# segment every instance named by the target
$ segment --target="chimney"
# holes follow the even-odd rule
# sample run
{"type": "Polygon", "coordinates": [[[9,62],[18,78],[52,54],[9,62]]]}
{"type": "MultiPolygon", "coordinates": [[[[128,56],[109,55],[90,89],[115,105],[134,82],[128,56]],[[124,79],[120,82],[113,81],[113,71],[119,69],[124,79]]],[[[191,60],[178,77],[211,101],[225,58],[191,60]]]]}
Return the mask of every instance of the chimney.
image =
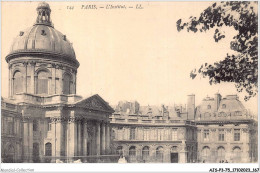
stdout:
{"type": "Polygon", "coordinates": [[[187,118],[189,120],[194,120],[195,118],[195,95],[193,94],[189,95],[188,94],[187,109],[187,115],[188,113],[187,118]]]}
{"type": "Polygon", "coordinates": [[[216,92],[214,101],[215,107],[215,111],[219,111],[218,110],[220,104],[221,96],[218,92],[217,94],[216,92]]]}

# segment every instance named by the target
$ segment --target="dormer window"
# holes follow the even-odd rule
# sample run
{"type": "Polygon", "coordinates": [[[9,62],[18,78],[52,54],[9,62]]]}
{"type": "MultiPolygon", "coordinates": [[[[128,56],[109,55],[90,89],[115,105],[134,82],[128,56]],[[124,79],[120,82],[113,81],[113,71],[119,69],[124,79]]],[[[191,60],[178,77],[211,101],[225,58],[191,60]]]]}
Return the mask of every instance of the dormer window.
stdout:
{"type": "Polygon", "coordinates": [[[222,109],[225,109],[226,108],[226,104],[223,104],[222,107],[222,109]]]}
{"type": "Polygon", "coordinates": [[[211,105],[209,105],[208,104],[207,109],[211,109],[211,105]]]}
{"type": "Polygon", "coordinates": [[[22,36],[23,36],[24,32],[22,31],[21,30],[19,35],[22,36]]]}

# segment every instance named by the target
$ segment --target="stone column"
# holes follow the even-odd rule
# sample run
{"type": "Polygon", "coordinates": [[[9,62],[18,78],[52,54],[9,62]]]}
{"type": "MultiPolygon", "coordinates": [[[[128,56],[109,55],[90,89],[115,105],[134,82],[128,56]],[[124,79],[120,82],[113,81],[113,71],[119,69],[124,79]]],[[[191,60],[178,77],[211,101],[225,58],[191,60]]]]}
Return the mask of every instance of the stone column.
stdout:
{"type": "Polygon", "coordinates": [[[28,126],[28,122],[29,121],[25,120],[23,122],[23,131],[24,131],[22,139],[23,139],[23,162],[29,162],[29,138],[28,134],[29,136],[28,132],[29,132],[28,126]]]}
{"type": "Polygon", "coordinates": [[[36,92],[35,77],[35,73],[34,75],[35,71],[35,67],[36,63],[34,62],[30,62],[30,75],[31,79],[30,83],[31,81],[30,86],[31,84],[30,89],[30,93],[35,94],[36,92]]]}
{"type": "Polygon", "coordinates": [[[77,128],[78,132],[77,140],[78,142],[78,150],[77,155],[80,156],[82,155],[82,152],[81,141],[82,143],[81,138],[82,138],[81,131],[82,133],[81,126],[81,121],[78,121],[78,130],[77,128]]]}
{"type": "Polygon", "coordinates": [[[12,86],[11,88],[12,84],[12,77],[13,79],[12,72],[12,65],[9,64],[9,72],[8,76],[9,84],[9,95],[8,93],[9,99],[12,95],[12,86]]]}
{"type": "Polygon", "coordinates": [[[100,155],[100,122],[97,122],[96,125],[96,130],[97,128],[96,133],[96,155],[100,155]]]}
{"type": "Polygon", "coordinates": [[[106,140],[106,127],[105,129],[106,125],[104,122],[101,124],[102,130],[102,134],[101,139],[102,139],[101,143],[102,141],[101,146],[101,154],[104,155],[105,154],[106,140]]]}
{"type": "MultiPolygon", "coordinates": [[[[61,144],[62,146],[61,141],[62,134],[61,127],[61,120],[62,119],[58,118],[56,119],[55,120],[55,156],[58,157],[60,157],[61,149],[61,144]]],[[[60,158],[56,158],[58,159],[60,158]]]]}
{"type": "Polygon", "coordinates": [[[188,160],[186,159],[188,159],[187,156],[188,151],[186,150],[186,146],[187,145],[183,144],[182,143],[181,150],[179,150],[179,154],[178,163],[187,163],[188,160]]]}
{"type": "MultiPolygon", "coordinates": [[[[72,157],[76,156],[77,154],[77,123],[75,121],[75,117],[70,117],[69,120],[68,129],[67,127],[68,131],[68,147],[67,152],[69,157],[72,157]]],[[[71,159],[73,158],[69,158],[71,159]]]]}
{"type": "Polygon", "coordinates": [[[23,62],[24,68],[24,78],[23,83],[24,81],[23,86],[23,92],[27,93],[27,65],[28,63],[27,62],[23,62]]]}
{"type": "Polygon", "coordinates": [[[110,131],[110,126],[108,122],[106,125],[106,154],[110,154],[111,150],[110,152],[110,138],[111,140],[110,131]]]}
{"type": "Polygon", "coordinates": [[[91,147],[92,145],[91,149],[91,153],[90,151],[91,155],[96,155],[96,147],[97,135],[96,137],[97,131],[96,125],[95,122],[94,124],[92,120],[92,126],[93,132],[92,136],[93,134],[92,138],[92,142],[91,147]]]}
{"type": "Polygon", "coordinates": [[[87,156],[87,147],[88,137],[87,124],[87,120],[85,120],[83,126],[83,156],[87,156]]]}
{"type": "Polygon", "coordinates": [[[33,124],[32,120],[29,120],[28,125],[28,135],[29,139],[28,137],[29,147],[28,146],[29,149],[29,161],[30,163],[34,161],[32,161],[33,149],[33,124]]]}
{"type": "Polygon", "coordinates": [[[63,67],[64,66],[60,65],[59,69],[60,77],[59,83],[60,81],[59,86],[60,90],[59,90],[58,94],[63,94],[63,67]]]}
{"type": "Polygon", "coordinates": [[[51,93],[49,94],[56,94],[56,65],[54,64],[52,64],[51,73],[51,78],[52,76],[51,81],[51,93]]]}

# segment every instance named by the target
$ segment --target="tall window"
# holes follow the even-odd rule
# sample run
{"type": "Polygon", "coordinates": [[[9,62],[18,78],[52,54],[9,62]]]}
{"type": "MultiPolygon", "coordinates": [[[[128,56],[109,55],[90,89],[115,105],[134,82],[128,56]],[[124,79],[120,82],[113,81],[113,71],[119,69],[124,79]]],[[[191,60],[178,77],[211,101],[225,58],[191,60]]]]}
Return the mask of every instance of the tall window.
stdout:
{"type": "Polygon", "coordinates": [[[136,159],[136,147],[135,146],[131,146],[129,149],[129,158],[130,162],[134,162],[136,159]]]}
{"type": "Polygon", "coordinates": [[[208,141],[209,139],[209,130],[207,129],[205,130],[204,131],[204,141],[208,141]]]}
{"type": "Polygon", "coordinates": [[[156,160],[159,162],[163,162],[163,148],[164,147],[161,146],[157,147],[156,152],[156,160]]]}
{"type": "Polygon", "coordinates": [[[37,120],[33,120],[33,131],[38,131],[38,121],[37,120]]]}
{"type": "Polygon", "coordinates": [[[14,133],[14,119],[12,117],[8,117],[7,120],[8,130],[8,134],[13,135],[14,133]]]}
{"type": "Polygon", "coordinates": [[[158,129],[158,140],[160,141],[165,139],[163,138],[164,136],[164,129],[158,129]]]}
{"type": "Polygon", "coordinates": [[[130,140],[135,140],[135,128],[130,128],[130,140]]]}
{"type": "Polygon", "coordinates": [[[210,148],[208,146],[204,146],[206,147],[203,147],[202,152],[202,162],[204,162],[205,163],[210,161],[210,148]]]}
{"type": "Polygon", "coordinates": [[[144,130],[144,140],[149,140],[149,134],[150,130],[146,128],[144,130]]]}
{"type": "Polygon", "coordinates": [[[71,76],[69,74],[65,73],[63,79],[63,94],[72,94],[71,88],[72,84],[71,76]]]}
{"type": "Polygon", "coordinates": [[[149,148],[150,147],[146,146],[144,148],[143,146],[142,153],[142,157],[145,163],[149,158],[149,148]]]}
{"type": "Polygon", "coordinates": [[[173,128],[172,131],[172,140],[175,141],[177,140],[177,128],[173,128]]]}
{"type": "Polygon", "coordinates": [[[48,73],[45,71],[41,71],[38,73],[37,84],[37,92],[35,93],[40,94],[48,94],[48,73]]]}
{"type": "Polygon", "coordinates": [[[239,147],[235,147],[233,150],[233,162],[236,163],[237,163],[241,162],[241,149],[239,147]]]}
{"type": "Polygon", "coordinates": [[[224,141],[225,140],[224,137],[224,129],[219,129],[218,132],[219,130],[219,135],[218,140],[220,141],[224,141]]]}
{"type": "Polygon", "coordinates": [[[51,131],[52,128],[52,124],[50,119],[48,119],[47,123],[48,121],[48,125],[47,130],[50,131],[51,131]]]}
{"type": "Polygon", "coordinates": [[[220,162],[224,162],[225,160],[225,151],[224,146],[223,148],[222,146],[218,148],[217,153],[218,161],[220,162]]]}
{"type": "Polygon", "coordinates": [[[240,129],[234,129],[234,141],[240,141],[240,129]]]}
{"type": "Polygon", "coordinates": [[[19,93],[23,91],[23,77],[21,72],[19,71],[15,72],[15,73],[13,77],[13,94],[19,93]]]}

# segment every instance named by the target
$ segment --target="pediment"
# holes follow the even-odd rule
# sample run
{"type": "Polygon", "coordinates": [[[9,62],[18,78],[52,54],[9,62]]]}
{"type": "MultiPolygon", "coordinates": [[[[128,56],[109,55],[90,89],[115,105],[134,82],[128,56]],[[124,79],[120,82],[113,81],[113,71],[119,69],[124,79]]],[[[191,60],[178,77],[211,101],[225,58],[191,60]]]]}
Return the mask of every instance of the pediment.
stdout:
{"type": "Polygon", "coordinates": [[[113,113],[114,111],[109,105],[108,103],[103,100],[100,96],[96,94],[97,95],[94,95],[90,97],[86,98],[82,100],[77,103],[76,104],[77,107],[85,108],[93,110],[103,111],[113,113]]]}

